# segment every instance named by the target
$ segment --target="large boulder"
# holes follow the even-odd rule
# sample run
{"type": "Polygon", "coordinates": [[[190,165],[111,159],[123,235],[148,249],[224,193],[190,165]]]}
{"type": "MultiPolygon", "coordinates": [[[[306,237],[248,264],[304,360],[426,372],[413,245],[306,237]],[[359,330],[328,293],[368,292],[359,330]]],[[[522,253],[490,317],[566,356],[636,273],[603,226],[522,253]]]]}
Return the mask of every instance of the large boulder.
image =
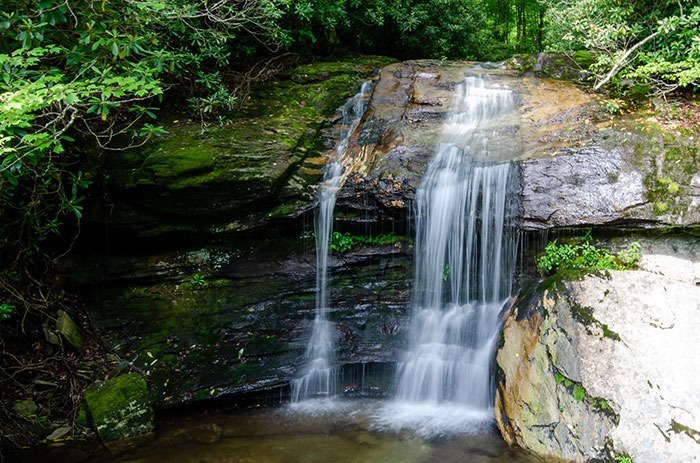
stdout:
{"type": "Polygon", "coordinates": [[[612,459],[616,456],[629,455],[635,463],[667,461],[700,461],[700,404],[697,400],[700,341],[696,334],[700,328],[700,240],[645,241],[642,245],[645,250],[640,269],[633,271],[612,271],[572,281],[545,281],[519,300],[505,321],[502,342],[497,355],[498,380],[496,402],[497,423],[506,441],[541,454],[579,462],[612,459]]]}

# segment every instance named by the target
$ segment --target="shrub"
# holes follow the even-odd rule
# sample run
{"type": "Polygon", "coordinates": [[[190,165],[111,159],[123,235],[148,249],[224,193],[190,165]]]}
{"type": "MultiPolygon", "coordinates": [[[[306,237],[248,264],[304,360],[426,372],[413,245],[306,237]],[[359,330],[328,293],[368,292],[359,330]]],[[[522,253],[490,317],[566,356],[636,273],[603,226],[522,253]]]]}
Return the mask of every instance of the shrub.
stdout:
{"type": "Polygon", "coordinates": [[[636,242],[632,243],[629,248],[621,250],[616,255],[605,249],[599,248],[592,244],[592,238],[589,231],[579,243],[567,244],[559,244],[556,240],[552,241],[546,246],[544,254],[537,260],[537,266],[540,274],[545,275],[565,270],[581,270],[585,271],[606,269],[619,270],[636,268],[639,258],[640,243],[636,242]]]}

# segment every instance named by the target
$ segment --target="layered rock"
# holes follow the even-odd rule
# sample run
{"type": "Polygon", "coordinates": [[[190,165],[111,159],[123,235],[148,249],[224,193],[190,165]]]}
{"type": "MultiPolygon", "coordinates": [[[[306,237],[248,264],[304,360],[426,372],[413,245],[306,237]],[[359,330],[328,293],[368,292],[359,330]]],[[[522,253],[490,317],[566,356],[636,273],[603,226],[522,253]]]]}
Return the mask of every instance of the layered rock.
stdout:
{"type": "Polygon", "coordinates": [[[642,124],[629,132],[611,128],[595,132],[591,141],[586,146],[561,149],[549,156],[524,160],[521,164],[523,175],[523,205],[522,228],[531,230],[559,227],[577,227],[596,226],[649,228],[690,227],[700,225],[700,151],[695,141],[660,132],[658,126],[642,124]],[[653,137],[643,134],[642,130],[656,130],[657,134],[653,137]]]}
{"type": "Polygon", "coordinates": [[[616,455],[628,455],[637,463],[667,461],[698,461],[700,453],[700,407],[697,397],[700,342],[695,334],[700,328],[700,240],[643,241],[644,254],[640,271],[612,271],[574,281],[546,281],[520,299],[505,321],[502,344],[497,353],[498,376],[495,418],[506,441],[539,453],[572,461],[610,460],[616,455]]]}
{"type": "Polygon", "coordinates": [[[379,67],[391,60],[381,57],[364,57],[338,62],[316,63],[302,66],[277,76],[275,81],[254,90],[249,102],[225,124],[201,123],[183,114],[166,117],[164,121],[165,135],[143,147],[95,155],[87,169],[100,174],[94,183],[99,189],[86,207],[84,225],[107,224],[112,232],[111,241],[129,237],[138,239],[180,237],[206,239],[223,234],[264,226],[272,219],[297,214],[312,202],[325,152],[334,146],[336,136],[333,125],[339,107],[360,88],[361,82],[375,78],[379,67]]]}
{"type": "MultiPolygon", "coordinates": [[[[522,148],[523,210],[522,228],[534,230],[595,225],[660,227],[697,225],[700,184],[697,147],[692,140],[679,140],[659,129],[657,123],[609,115],[596,97],[569,82],[521,76],[515,71],[463,62],[419,61],[390,64],[375,72],[388,61],[372,57],[341,63],[315,63],[289,72],[256,91],[251,102],[228,126],[202,128],[199,123],[177,116],[166,122],[170,135],[146,147],[108,155],[97,160],[106,188],[94,195],[86,207],[83,238],[71,265],[66,266],[62,281],[83,288],[95,305],[93,319],[100,334],[122,357],[150,373],[155,404],[164,406],[190,400],[284,386],[299,370],[313,317],[315,257],[313,249],[311,213],[319,174],[338,132],[338,109],[365,79],[377,79],[366,116],[351,138],[344,160],[348,177],[338,196],[335,229],[362,235],[410,231],[411,202],[435,148],[457,86],[469,74],[489,74],[496,84],[511,87],[520,102],[518,117],[509,123],[516,141],[522,148]]],[[[412,274],[408,239],[398,245],[333,256],[332,266],[331,320],[337,325],[338,359],[342,363],[394,362],[401,347],[400,328],[406,323],[412,274]]]]}

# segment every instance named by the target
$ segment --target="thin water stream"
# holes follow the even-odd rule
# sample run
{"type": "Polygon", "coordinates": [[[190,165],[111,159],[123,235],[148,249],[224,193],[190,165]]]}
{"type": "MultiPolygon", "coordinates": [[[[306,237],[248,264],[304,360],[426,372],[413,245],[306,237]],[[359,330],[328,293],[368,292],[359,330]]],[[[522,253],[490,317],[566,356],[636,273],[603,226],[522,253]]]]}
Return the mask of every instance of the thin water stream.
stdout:
{"type": "Polygon", "coordinates": [[[371,86],[371,82],[364,82],[359,92],[343,107],[337,146],[324,168],[323,179],[317,193],[317,206],[315,210],[314,225],[317,258],[315,317],[306,353],[308,361],[301,376],[292,382],[292,401],[297,402],[306,399],[333,395],[336,391],[335,374],[333,363],[334,336],[332,323],[328,319],[328,262],[330,254],[330,241],[333,225],[333,218],[337,193],[344,181],[344,173],[343,157],[347,149],[348,142],[365,111],[371,86]]]}

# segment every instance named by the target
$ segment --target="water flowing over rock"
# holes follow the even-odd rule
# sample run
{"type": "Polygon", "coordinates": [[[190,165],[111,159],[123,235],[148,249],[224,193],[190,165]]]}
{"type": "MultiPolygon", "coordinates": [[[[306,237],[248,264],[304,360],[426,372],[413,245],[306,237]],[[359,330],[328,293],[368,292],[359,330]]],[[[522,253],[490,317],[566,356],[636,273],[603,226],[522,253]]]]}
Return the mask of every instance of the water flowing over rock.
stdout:
{"type": "MultiPolygon", "coordinates": [[[[332,253],[328,258],[330,314],[337,338],[336,361],[359,373],[399,361],[407,347],[413,269],[413,202],[440,138],[458,87],[472,63],[427,60],[388,64],[389,60],[371,57],[340,63],[315,63],[300,67],[255,90],[251,103],[225,127],[204,127],[177,115],[165,121],[170,134],[146,147],[95,157],[95,189],[86,202],[81,238],[69,259],[64,259],[63,284],[80,289],[94,307],[90,315],[102,339],[123,358],[148,373],[155,407],[165,407],[195,400],[260,392],[265,399],[289,385],[306,363],[305,353],[315,306],[315,254],[311,214],[326,155],[335,145],[342,116],[338,110],[366,79],[377,80],[365,114],[349,140],[344,160],[346,180],[337,196],[333,229],[368,236],[384,232],[407,236],[393,244],[332,253]]],[[[691,226],[700,224],[700,170],[697,141],[675,137],[656,121],[608,114],[597,97],[568,82],[522,76],[498,66],[482,64],[478,72],[505,80],[518,105],[517,120],[509,130],[522,156],[511,170],[510,187],[523,188],[522,228],[532,230],[582,226],[647,227],[691,226]]],[[[365,384],[342,372],[338,386],[345,391],[390,391],[390,374],[373,376],[365,384]]]]}
{"type": "MultiPolygon", "coordinates": [[[[662,228],[670,226],[694,226],[700,224],[700,151],[696,140],[677,136],[665,130],[656,119],[612,115],[605,110],[604,101],[569,82],[521,76],[496,66],[480,65],[481,72],[507,80],[518,102],[519,129],[512,134],[519,146],[523,184],[522,228],[529,230],[591,226],[662,228]]],[[[339,221],[358,227],[392,228],[403,222],[438,140],[454,90],[463,77],[464,62],[410,61],[384,66],[354,146],[349,147],[349,155],[354,159],[349,180],[338,195],[339,221]]]]}
{"type": "Polygon", "coordinates": [[[511,90],[485,78],[469,75],[459,89],[453,113],[445,125],[441,141],[416,196],[416,267],[413,323],[410,336],[412,346],[399,366],[398,400],[438,404],[446,402],[483,409],[490,409],[491,385],[489,370],[490,358],[498,326],[498,314],[505,298],[510,294],[516,240],[508,227],[513,223],[512,201],[508,201],[509,164],[505,162],[520,154],[510,145],[508,119],[516,109],[511,90]]]}
{"type": "Polygon", "coordinates": [[[502,345],[496,357],[499,369],[495,415],[505,440],[541,454],[581,462],[627,454],[637,463],[653,463],[661,461],[698,461],[700,454],[700,405],[697,400],[699,360],[696,354],[700,348],[697,333],[700,327],[700,243],[697,239],[642,240],[644,254],[639,271],[611,271],[604,275],[589,275],[580,280],[541,286],[521,299],[505,322],[502,345]]]}
{"type": "Polygon", "coordinates": [[[372,86],[370,82],[364,82],[359,92],[343,107],[338,144],[324,168],[323,180],[318,190],[314,222],[317,267],[316,272],[316,307],[314,321],[306,355],[309,361],[302,376],[292,381],[292,401],[296,402],[321,395],[330,396],[336,394],[336,376],[337,370],[333,364],[334,350],[336,346],[334,332],[334,328],[328,318],[329,307],[328,288],[328,262],[331,251],[330,245],[337,192],[345,179],[343,162],[349,140],[365,112],[367,100],[372,86]]]}

